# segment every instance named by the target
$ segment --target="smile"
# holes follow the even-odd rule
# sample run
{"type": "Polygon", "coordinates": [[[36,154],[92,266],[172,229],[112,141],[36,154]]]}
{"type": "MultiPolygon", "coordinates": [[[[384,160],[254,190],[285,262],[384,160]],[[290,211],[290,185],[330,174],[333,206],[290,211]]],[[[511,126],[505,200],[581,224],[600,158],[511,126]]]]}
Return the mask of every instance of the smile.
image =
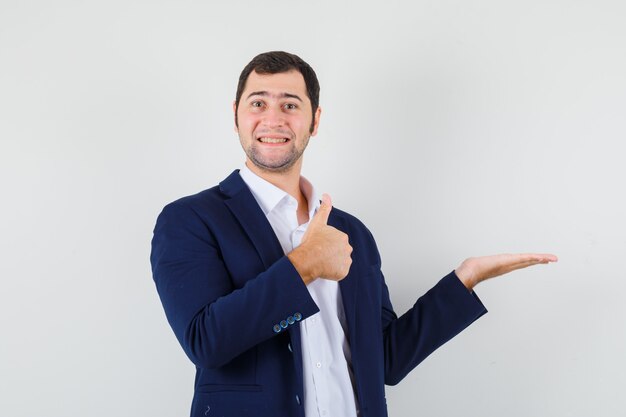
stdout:
{"type": "Polygon", "coordinates": [[[290,139],[284,138],[275,138],[265,137],[262,137],[258,138],[258,140],[263,143],[271,143],[269,144],[284,143],[286,142],[290,139]]]}

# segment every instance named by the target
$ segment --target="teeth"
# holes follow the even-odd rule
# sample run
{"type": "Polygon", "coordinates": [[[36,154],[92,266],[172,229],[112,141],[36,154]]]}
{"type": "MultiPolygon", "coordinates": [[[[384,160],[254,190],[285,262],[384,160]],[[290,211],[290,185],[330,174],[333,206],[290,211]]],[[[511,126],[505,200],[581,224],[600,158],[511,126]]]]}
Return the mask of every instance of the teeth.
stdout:
{"type": "Polygon", "coordinates": [[[283,143],[287,141],[287,139],[285,138],[274,138],[262,137],[258,139],[264,143],[283,143]]]}

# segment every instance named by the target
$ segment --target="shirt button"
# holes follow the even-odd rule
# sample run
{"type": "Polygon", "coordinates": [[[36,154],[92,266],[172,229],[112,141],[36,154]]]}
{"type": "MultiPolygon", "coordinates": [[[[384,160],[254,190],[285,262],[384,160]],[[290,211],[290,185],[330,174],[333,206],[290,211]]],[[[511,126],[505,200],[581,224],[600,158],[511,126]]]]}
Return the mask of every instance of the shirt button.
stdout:
{"type": "Polygon", "coordinates": [[[317,362],[316,365],[317,368],[321,368],[322,364],[319,362],[317,362]]]}
{"type": "Polygon", "coordinates": [[[301,313],[297,312],[295,313],[294,313],[293,317],[296,321],[300,321],[302,318],[302,317],[301,313]]]}
{"type": "Polygon", "coordinates": [[[287,328],[288,325],[286,320],[282,320],[280,323],[280,327],[285,328],[287,328]]]}
{"type": "Polygon", "coordinates": [[[280,326],[277,324],[273,326],[273,330],[275,333],[279,333],[281,330],[281,326],[280,326]]]}
{"type": "Polygon", "coordinates": [[[298,395],[296,395],[295,398],[298,405],[302,404],[301,403],[300,399],[298,395]]]}

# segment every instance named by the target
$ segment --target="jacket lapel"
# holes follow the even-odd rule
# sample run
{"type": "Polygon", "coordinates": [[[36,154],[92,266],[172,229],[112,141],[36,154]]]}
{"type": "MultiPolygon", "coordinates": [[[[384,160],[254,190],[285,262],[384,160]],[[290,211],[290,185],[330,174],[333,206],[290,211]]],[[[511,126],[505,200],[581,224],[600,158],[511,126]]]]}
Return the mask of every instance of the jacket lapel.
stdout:
{"type": "MultiPolygon", "coordinates": [[[[349,341],[356,340],[355,334],[356,330],[356,316],[358,281],[358,266],[354,263],[353,263],[347,276],[342,280],[339,283],[340,290],[349,331],[349,341]]],[[[344,219],[335,215],[333,211],[331,211],[328,222],[328,224],[348,234],[348,231],[344,219]]],[[[351,240],[350,244],[355,244],[351,240]]]]}
{"type": "Polygon", "coordinates": [[[225,200],[225,204],[236,218],[250,239],[258,253],[265,268],[268,268],[285,254],[269,222],[252,194],[239,174],[239,170],[235,170],[230,176],[220,183],[220,188],[223,193],[231,198],[225,200]]]}
{"type": "MultiPolygon", "coordinates": [[[[269,267],[284,255],[281,245],[265,215],[247,186],[239,174],[239,170],[236,170],[219,185],[222,192],[231,198],[225,200],[225,204],[241,225],[259,254],[265,269],[269,267]]],[[[289,333],[291,340],[291,346],[298,375],[298,381],[303,381],[302,369],[301,346],[300,326],[290,326],[289,333]]]]}

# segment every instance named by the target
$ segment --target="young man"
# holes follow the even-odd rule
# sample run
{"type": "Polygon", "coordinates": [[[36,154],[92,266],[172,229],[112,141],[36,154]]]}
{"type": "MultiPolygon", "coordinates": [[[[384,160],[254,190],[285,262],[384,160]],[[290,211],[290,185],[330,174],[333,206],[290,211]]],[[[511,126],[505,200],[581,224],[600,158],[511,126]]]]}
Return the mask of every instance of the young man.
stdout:
{"type": "Polygon", "coordinates": [[[217,186],[167,205],[159,216],[154,233],[151,259],[154,278],[169,322],[183,348],[197,369],[191,416],[234,416],[379,417],[387,415],[384,384],[397,384],[419,362],[487,311],[472,290],[479,281],[534,264],[556,261],[556,256],[545,254],[501,255],[468,259],[416,301],[414,307],[398,318],[393,310],[380,267],[380,257],[370,231],[356,218],[333,207],[329,196],[318,197],[313,186],[301,176],[302,156],[311,136],[316,135],[320,120],[319,85],[314,70],[297,56],[283,52],[270,52],[255,57],[242,71],[233,108],[236,131],[246,155],[246,163],[217,186]]]}

